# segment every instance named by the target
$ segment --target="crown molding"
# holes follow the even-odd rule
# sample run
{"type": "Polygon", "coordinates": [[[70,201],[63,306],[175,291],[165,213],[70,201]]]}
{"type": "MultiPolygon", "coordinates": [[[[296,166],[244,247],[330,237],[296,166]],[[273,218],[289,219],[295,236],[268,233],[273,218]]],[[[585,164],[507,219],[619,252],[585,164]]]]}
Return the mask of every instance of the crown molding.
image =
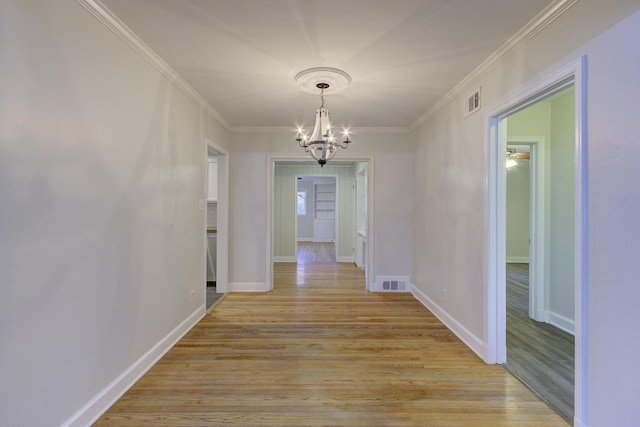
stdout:
{"type": "MultiPolygon", "coordinates": [[[[288,127],[265,126],[263,127],[245,126],[243,127],[231,127],[230,132],[234,134],[293,134],[296,132],[296,128],[292,126],[288,127]]],[[[353,127],[349,129],[351,135],[356,134],[409,134],[409,128],[405,127],[353,127]]]]}
{"type": "Polygon", "coordinates": [[[409,131],[413,131],[423,124],[431,117],[459,96],[460,96],[470,83],[484,75],[496,67],[517,51],[525,44],[537,34],[554,21],[580,0],[558,0],[547,7],[535,17],[460,82],[409,127],[409,131]]]}
{"type": "Polygon", "coordinates": [[[227,131],[231,131],[231,125],[191,86],[168,64],[143,41],[123,22],[98,0],[75,0],[87,10],[104,25],[122,40],[135,52],[144,59],[204,110],[227,131]]]}

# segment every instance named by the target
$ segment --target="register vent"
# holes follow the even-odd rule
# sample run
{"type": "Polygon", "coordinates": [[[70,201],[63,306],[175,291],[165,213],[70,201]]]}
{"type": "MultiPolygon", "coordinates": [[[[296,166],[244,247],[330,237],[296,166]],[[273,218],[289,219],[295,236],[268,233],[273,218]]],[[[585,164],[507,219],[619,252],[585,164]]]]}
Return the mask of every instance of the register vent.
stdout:
{"type": "Polygon", "coordinates": [[[469,116],[480,109],[481,105],[480,101],[480,97],[481,91],[479,86],[472,94],[465,98],[464,107],[464,116],[465,118],[469,116]]]}
{"type": "Polygon", "coordinates": [[[410,292],[409,278],[406,276],[390,277],[392,276],[378,276],[376,281],[376,285],[377,291],[386,292],[410,292]]]}

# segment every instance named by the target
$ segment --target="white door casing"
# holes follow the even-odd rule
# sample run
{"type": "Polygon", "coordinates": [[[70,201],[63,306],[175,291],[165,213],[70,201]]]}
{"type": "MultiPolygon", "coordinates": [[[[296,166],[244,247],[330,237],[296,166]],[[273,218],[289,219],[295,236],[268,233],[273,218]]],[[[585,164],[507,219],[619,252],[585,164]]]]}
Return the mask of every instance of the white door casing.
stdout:
{"type": "Polygon", "coordinates": [[[488,108],[484,119],[487,124],[487,189],[485,234],[487,247],[485,297],[486,309],[485,324],[486,350],[484,360],[488,363],[506,363],[506,321],[505,246],[505,174],[504,155],[506,148],[506,124],[504,118],[572,85],[575,86],[575,169],[574,177],[575,217],[574,263],[575,345],[574,421],[580,425],[588,422],[587,411],[588,329],[586,312],[588,305],[587,244],[587,194],[586,99],[586,56],[582,56],[572,63],[526,85],[515,95],[492,108],[488,108]]]}

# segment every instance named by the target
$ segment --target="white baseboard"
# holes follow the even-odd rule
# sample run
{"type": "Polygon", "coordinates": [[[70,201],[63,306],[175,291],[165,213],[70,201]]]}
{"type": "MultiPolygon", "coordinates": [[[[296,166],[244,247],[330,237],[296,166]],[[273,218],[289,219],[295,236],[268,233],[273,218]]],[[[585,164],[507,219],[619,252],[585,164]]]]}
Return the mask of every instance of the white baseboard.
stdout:
{"type": "Polygon", "coordinates": [[[506,263],[530,263],[529,257],[506,257],[506,263]]]}
{"type": "Polygon", "coordinates": [[[340,263],[354,263],[354,257],[352,256],[340,256],[338,257],[337,258],[337,262],[340,263]]]}
{"type": "Polygon", "coordinates": [[[273,258],[273,262],[280,263],[294,263],[297,261],[295,256],[274,256],[273,258]]]}
{"type": "Polygon", "coordinates": [[[267,285],[263,282],[233,282],[229,284],[230,292],[268,292],[269,290],[267,285]]]}
{"type": "Polygon", "coordinates": [[[202,305],[141,357],[96,395],[61,425],[65,427],[86,426],[93,424],[105,412],[127,391],[194,326],[206,315],[206,306],[202,305]]]}
{"type": "Polygon", "coordinates": [[[572,335],[575,335],[575,324],[574,320],[565,317],[556,313],[552,312],[547,312],[547,323],[548,323],[572,335]]]}
{"type": "Polygon", "coordinates": [[[412,285],[411,287],[411,291],[415,298],[425,306],[430,311],[474,352],[483,360],[486,360],[486,347],[482,340],[475,336],[437,304],[419,289],[412,285]]]}

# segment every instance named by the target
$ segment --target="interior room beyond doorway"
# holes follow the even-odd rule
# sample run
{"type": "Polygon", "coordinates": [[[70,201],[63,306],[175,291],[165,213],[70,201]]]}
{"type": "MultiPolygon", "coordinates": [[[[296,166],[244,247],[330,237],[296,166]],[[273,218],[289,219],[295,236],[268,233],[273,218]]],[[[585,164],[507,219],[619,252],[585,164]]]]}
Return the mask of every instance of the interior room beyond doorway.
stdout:
{"type": "Polygon", "coordinates": [[[507,162],[506,167],[506,269],[506,321],[507,369],[528,386],[566,420],[572,422],[574,415],[575,352],[574,345],[575,302],[574,285],[574,159],[575,145],[574,88],[571,86],[506,117],[507,162]]]}

